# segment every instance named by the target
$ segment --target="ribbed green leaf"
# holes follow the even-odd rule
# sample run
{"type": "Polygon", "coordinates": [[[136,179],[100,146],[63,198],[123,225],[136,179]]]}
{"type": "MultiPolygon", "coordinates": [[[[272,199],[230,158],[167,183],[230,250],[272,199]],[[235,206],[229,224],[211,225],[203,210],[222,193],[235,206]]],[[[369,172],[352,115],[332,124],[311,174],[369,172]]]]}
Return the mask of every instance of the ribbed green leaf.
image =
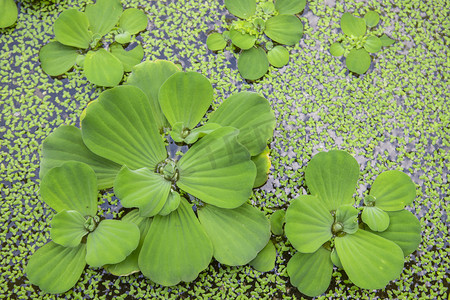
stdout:
{"type": "Polygon", "coordinates": [[[393,242],[374,234],[360,229],[355,234],[347,234],[342,237],[335,238],[335,246],[344,269],[351,281],[356,285],[362,288],[369,289],[380,289],[385,287],[389,281],[397,278],[400,274],[403,268],[404,260],[402,249],[393,242]]]}
{"type": "Polygon", "coordinates": [[[270,154],[270,150],[267,146],[264,151],[257,155],[252,157],[252,160],[255,165],[257,169],[257,173],[253,187],[259,187],[265,184],[267,180],[271,165],[271,162],[269,154],[270,154]]]}
{"type": "MultiPolygon", "coordinates": [[[[189,135],[185,138],[182,140],[187,144],[191,144],[195,143],[198,139],[203,137],[217,129],[221,127],[221,125],[213,123],[208,123],[204,125],[196,128],[190,131],[189,135]]],[[[180,124],[182,123],[178,123],[176,124],[180,124]]]]}
{"type": "Polygon", "coordinates": [[[56,41],[53,41],[42,47],[39,53],[39,58],[44,72],[51,76],[57,76],[62,74],[66,72],[71,69],[74,65],[76,61],[78,54],[76,48],[64,45],[56,41]]]}
{"type": "Polygon", "coordinates": [[[231,29],[233,30],[230,30],[230,37],[233,44],[239,48],[243,50],[245,50],[249,49],[255,45],[256,38],[257,37],[246,33],[242,33],[236,30],[231,29]]]}
{"type": "Polygon", "coordinates": [[[287,267],[287,271],[289,275],[291,283],[298,288],[300,292],[308,296],[313,297],[318,296],[325,292],[330,284],[333,267],[330,257],[330,252],[321,246],[318,250],[313,253],[296,253],[289,261],[287,267]]]}
{"type": "Polygon", "coordinates": [[[124,11],[120,18],[119,23],[119,27],[123,29],[125,31],[130,33],[131,34],[137,34],[137,33],[146,29],[148,23],[148,19],[145,13],[142,11],[136,8],[129,8],[124,11]]]}
{"type": "Polygon", "coordinates": [[[158,163],[162,161],[167,157],[167,153],[164,144],[157,128],[152,114],[150,102],[143,92],[139,88],[132,86],[121,86],[105,91],[99,96],[98,101],[90,105],[87,110],[86,116],[82,122],[82,131],[83,139],[88,148],[95,153],[122,165],[126,165],[132,169],[138,169],[144,167],[154,169],[158,163]]]}
{"type": "Polygon", "coordinates": [[[122,62],[123,66],[125,72],[130,72],[134,66],[138,64],[142,61],[144,54],[143,48],[141,44],[139,42],[134,49],[129,50],[125,50],[122,45],[118,44],[114,44],[110,46],[110,50],[112,54],[122,62]]]}
{"type": "Polygon", "coordinates": [[[165,203],[163,207],[159,213],[160,215],[165,216],[167,215],[178,208],[179,204],[180,204],[181,198],[179,193],[173,190],[171,190],[165,203]]]}
{"type": "Polygon", "coordinates": [[[344,151],[337,150],[333,150],[328,152],[322,152],[315,155],[308,164],[305,173],[306,183],[312,195],[317,196],[324,204],[328,210],[336,210],[341,204],[354,204],[352,196],[356,189],[356,185],[359,175],[359,166],[356,160],[351,155],[344,151]]]}
{"type": "Polygon", "coordinates": [[[351,14],[347,12],[342,15],[340,22],[341,28],[344,33],[345,34],[349,36],[356,36],[354,37],[363,36],[366,32],[366,23],[364,19],[356,17],[351,14]]]}
{"type": "Polygon", "coordinates": [[[85,260],[86,252],[86,244],[81,244],[76,247],[63,247],[51,241],[36,251],[31,257],[26,268],[25,273],[32,284],[39,286],[40,289],[47,293],[56,294],[65,292],[74,286],[79,279],[83,271],[86,264],[85,260]]]}
{"type": "Polygon", "coordinates": [[[256,168],[246,148],[237,141],[238,130],[231,127],[222,127],[204,137],[190,148],[186,154],[182,157],[178,163],[179,173],[178,187],[207,203],[224,208],[235,208],[240,206],[247,201],[251,194],[256,174],[256,168]]]}
{"type": "Polygon", "coordinates": [[[333,250],[331,252],[331,260],[336,267],[340,269],[343,269],[343,267],[337,252],[335,247],[334,249],[333,247],[333,250]]]}
{"type": "Polygon", "coordinates": [[[275,7],[279,14],[297,14],[304,10],[304,9],[306,5],[306,0],[276,0],[275,3],[275,7]]]}
{"type": "Polygon", "coordinates": [[[267,56],[264,50],[260,47],[252,47],[251,49],[242,51],[239,57],[238,62],[238,68],[240,73],[243,78],[250,80],[256,80],[260,78],[265,75],[269,68],[269,64],[267,56]]]}
{"type": "Polygon", "coordinates": [[[330,212],[318,198],[308,195],[302,195],[291,202],[289,207],[286,212],[285,221],[286,219],[285,230],[286,236],[294,247],[299,251],[305,253],[313,253],[332,237],[332,233],[331,229],[334,219],[330,212]]]}
{"type": "Polygon", "coordinates": [[[283,228],[284,223],[285,225],[285,211],[283,210],[278,210],[274,212],[270,217],[271,230],[273,234],[278,235],[282,235],[284,231],[283,228]]]}
{"type": "Polygon", "coordinates": [[[14,1],[12,0],[3,0],[1,1],[0,2],[0,28],[5,28],[11,26],[16,22],[18,15],[18,10],[16,5],[14,1]]]}
{"type": "Polygon", "coordinates": [[[336,210],[335,221],[340,223],[343,227],[342,231],[348,233],[352,234],[358,230],[358,210],[354,207],[350,205],[342,205],[336,210]]]}
{"type": "Polygon", "coordinates": [[[337,56],[342,56],[345,52],[345,50],[341,43],[338,42],[334,42],[330,47],[330,53],[334,56],[339,57],[337,56]]]}
{"type": "Polygon", "coordinates": [[[364,49],[352,49],[348,55],[346,59],[346,65],[349,70],[360,75],[364,73],[370,68],[371,62],[371,58],[368,52],[364,49]]]}
{"type": "Polygon", "coordinates": [[[103,36],[110,32],[117,23],[122,13],[123,9],[120,0],[96,0],[96,4],[89,4],[86,6],[85,13],[89,19],[90,29],[94,34],[98,34],[99,36],[103,36]]]}
{"type": "Polygon", "coordinates": [[[210,49],[212,51],[217,51],[222,50],[226,47],[227,43],[225,39],[223,38],[222,34],[216,32],[209,35],[206,42],[208,49],[210,49]]]}
{"type": "Polygon", "coordinates": [[[268,57],[269,63],[275,67],[280,68],[286,65],[289,61],[289,52],[285,47],[278,45],[268,51],[267,55],[268,57]]]}
{"type": "Polygon", "coordinates": [[[41,179],[40,191],[43,201],[58,212],[65,210],[76,210],[84,216],[95,216],[97,209],[97,180],[94,171],[86,164],[78,162],[67,162],[59,166],[54,168],[47,172],[46,176],[41,179]]]}
{"type": "Polygon", "coordinates": [[[106,219],[100,222],[95,230],[88,235],[86,246],[86,262],[93,267],[100,267],[106,264],[114,264],[123,261],[132,251],[136,249],[139,243],[140,233],[138,226],[136,224],[124,221],[106,219]]]}
{"type": "Polygon", "coordinates": [[[85,13],[77,11],[76,9],[69,9],[62,12],[57,19],[54,24],[54,30],[55,38],[61,43],[65,45],[84,49],[88,48],[90,43],[92,40],[92,33],[89,29],[89,22],[88,18],[85,13]]]}
{"type": "Polygon", "coordinates": [[[379,23],[380,17],[378,13],[374,11],[368,11],[364,17],[365,22],[368,27],[374,27],[379,23]]]}
{"type": "Polygon", "coordinates": [[[267,20],[265,24],[265,29],[264,33],[270,38],[275,41],[281,44],[290,45],[297,44],[300,40],[303,34],[303,25],[301,21],[297,17],[293,15],[278,15],[267,20]]]}
{"type": "Polygon", "coordinates": [[[382,41],[382,46],[384,47],[392,45],[394,42],[395,44],[395,40],[392,39],[385,34],[384,34],[380,37],[381,43],[382,41]]]}
{"type": "Polygon", "coordinates": [[[149,231],[144,241],[139,258],[139,266],[143,274],[156,283],[166,286],[176,285],[181,281],[189,282],[195,279],[201,271],[208,267],[213,254],[213,247],[204,229],[199,222],[194,213],[191,207],[186,200],[182,199],[179,208],[167,216],[155,216],[149,231]]]}
{"type": "Polygon", "coordinates": [[[51,222],[51,228],[50,233],[52,240],[56,243],[61,245],[65,247],[74,247],[79,245],[82,239],[88,232],[85,228],[84,223],[85,225],[86,219],[78,211],[72,210],[63,210],[54,216],[51,222]]]}
{"type": "Polygon", "coordinates": [[[102,48],[96,51],[89,51],[85,57],[84,66],[84,73],[86,77],[90,82],[100,86],[112,87],[118,85],[122,79],[124,70],[124,68],[121,61],[109,52],[102,48]]]}
{"type": "Polygon", "coordinates": [[[382,44],[381,40],[378,37],[374,36],[368,36],[363,47],[370,53],[375,53],[381,50],[382,44]]]}
{"type": "Polygon", "coordinates": [[[267,272],[273,270],[275,266],[276,254],[276,250],[274,245],[272,241],[270,239],[267,244],[249,264],[251,266],[258,271],[263,272],[267,272]]]}
{"type": "Polygon", "coordinates": [[[362,221],[369,226],[370,229],[376,231],[383,231],[387,229],[389,225],[389,215],[384,211],[377,207],[371,207],[365,206],[361,215],[362,221]]]}
{"type": "Polygon", "coordinates": [[[250,17],[255,14],[256,8],[256,0],[225,0],[225,5],[229,12],[234,15],[240,18],[245,19],[249,18],[250,17]]]}

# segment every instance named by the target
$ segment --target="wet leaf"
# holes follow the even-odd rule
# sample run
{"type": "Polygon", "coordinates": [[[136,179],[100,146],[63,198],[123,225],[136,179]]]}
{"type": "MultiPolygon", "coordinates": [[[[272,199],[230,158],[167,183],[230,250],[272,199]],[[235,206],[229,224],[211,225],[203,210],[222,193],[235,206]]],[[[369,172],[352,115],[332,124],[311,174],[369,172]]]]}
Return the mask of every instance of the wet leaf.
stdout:
{"type": "Polygon", "coordinates": [[[358,229],[358,210],[354,207],[350,205],[342,205],[336,210],[335,221],[340,223],[344,226],[342,231],[351,234],[355,233],[358,229]]]}
{"type": "Polygon", "coordinates": [[[362,36],[366,33],[366,23],[364,19],[356,17],[351,14],[347,12],[342,15],[340,22],[340,26],[345,35],[357,37],[362,36]]]}
{"type": "Polygon", "coordinates": [[[110,32],[117,23],[122,13],[123,9],[120,0],[96,0],[95,4],[89,4],[86,6],[85,13],[88,18],[89,22],[89,28],[94,34],[98,34],[99,36],[103,36],[110,32]]]}
{"type": "Polygon", "coordinates": [[[109,52],[102,48],[96,51],[89,51],[86,56],[84,64],[84,73],[86,77],[90,82],[100,86],[105,86],[110,87],[118,85],[122,79],[123,75],[124,69],[122,62],[117,58],[109,52]]]}
{"type": "Polygon", "coordinates": [[[251,48],[255,45],[256,37],[252,35],[246,33],[242,33],[236,30],[231,29],[233,30],[230,30],[230,37],[233,44],[239,48],[243,50],[246,50],[251,48]]]}
{"type": "Polygon", "coordinates": [[[276,252],[275,246],[271,240],[267,243],[267,244],[249,264],[251,266],[256,270],[262,272],[267,272],[272,270],[275,268],[276,252]]]}
{"type": "Polygon", "coordinates": [[[332,44],[330,48],[330,53],[334,56],[339,57],[337,56],[342,56],[344,54],[345,50],[341,43],[337,42],[336,42],[332,44]]]}
{"type": "Polygon", "coordinates": [[[128,32],[133,35],[138,33],[146,29],[148,23],[148,19],[146,14],[142,11],[136,8],[129,8],[124,11],[121,16],[119,20],[119,27],[123,29],[126,32],[128,32]]]}
{"type": "Polygon", "coordinates": [[[267,56],[264,50],[260,47],[252,47],[251,49],[242,51],[239,57],[238,62],[238,68],[240,73],[243,78],[250,80],[256,80],[260,78],[265,75],[269,67],[269,64],[267,56]]]}
{"type": "Polygon", "coordinates": [[[78,55],[76,48],[64,45],[56,41],[53,41],[42,47],[39,53],[39,58],[44,72],[51,76],[57,76],[62,74],[66,72],[71,69],[74,65],[77,59],[78,55]]]}
{"type": "Polygon", "coordinates": [[[217,51],[222,50],[226,47],[227,43],[222,34],[218,33],[211,33],[207,38],[206,44],[207,44],[208,49],[210,49],[212,51],[217,51]]]}
{"type": "Polygon", "coordinates": [[[366,40],[364,45],[364,49],[365,49],[370,53],[375,53],[381,50],[382,44],[381,40],[378,37],[374,36],[369,36],[366,40]]]}
{"type": "Polygon", "coordinates": [[[118,44],[112,44],[110,48],[111,53],[122,62],[123,68],[125,72],[130,72],[135,65],[139,64],[142,60],[144,56],[143,46],[139,43],[133,49],[129,50],[125,50],[122,45],[118,44]]]}
{"type": "Polygon", "coordinates": [[[290,14],[292,15],[297,14],[303,11],[306,5],[306,0],[276,0],[275,3],[275,7],[279,14],[290,14]]]}
{"type": "Polygon", "coordinates": [[[270,64],[278,68],[280,68],[286,65],[289,61],[289,52],[285,47],[281,46],[275,46],[273,49],[269,50],[267,55],[270,64]]]}
{"type": "Polygon", "coordinates": [[[256,8],[256,0],[225,0],[225,5],[229,12],[237,17],[244,19],[246,19],[250,17],[255,14],[256,8]]]}
{"type": "Polygon", "coordinates": [[[84,226],[86,221],[82,214],[77,211],[73,210],[63,210],[54,216],[51,222],[51,228],[50,233],[52,240],[56,243],[61,245],[65,247],[74,247],[79,245],[82,239],[88,232],[84,226]]]}
{"type": "Polygon", "coordinates": [[[266,22],[265,31],[264,31],[267,36],[273,40],[281,44],[289,45],[293,45],[299,42],[303,34],[303,25],[301,21],[295,16],[291,15],[278,15],[267,20],[266,22]]]}
{"type": "Polygon", "coordinates": [[[369,68],[371,63],[371,58],[367,51],[364,49],[352,49],[348,55],[346,59],[346,65],[349,70],[358,74],[362,74],[366,72],[369,68]]]}
{"type": "Polygon", "coordinates": [[[389,216],[386,212],[381,209],[377,207],[371,207],[365,206],[362,213],[361,217],[363,222],[368,225],[371,230],[375,231],[379,231],[381,232],[387,229],[389,225],[389,216]]]}
{"type": "Polygon", "coordinates": [[[84,49],[88,48],[92,39],[92,33],[89,29],[89,22],[88,18],[85,13],[77,11],[76,9],[69,9],[62,12],[57,19],[54,24],[54,30],[55,38],[61,43],[65,45],[84,49]]]}

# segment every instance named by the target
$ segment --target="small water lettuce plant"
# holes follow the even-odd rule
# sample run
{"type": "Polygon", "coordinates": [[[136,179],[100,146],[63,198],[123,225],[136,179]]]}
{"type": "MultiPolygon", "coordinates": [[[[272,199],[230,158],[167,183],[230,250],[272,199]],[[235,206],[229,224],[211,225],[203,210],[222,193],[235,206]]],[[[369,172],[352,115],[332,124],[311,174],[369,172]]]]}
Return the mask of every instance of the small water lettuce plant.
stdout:
{"type": "Polygon", "coordinates": [[[264,2],[257,8],[256,0],[226,0],[225,5],[229,12],[239,18],[230,25],[228,29],[221,34],[216,32],[209,35],[206,42],[209,49],[213,51],[223,50],[227,45],[229,41],[233,47],[241,49],[238,61],[238,68],[240,73],[245,79],[252,80],[257,80],[266,74],[270,65],[279,68],[285,66],[289,60],[289,51],[283,45],[294,45],[299,42],[303,34],[303,24],[296,15],[304,10],[306,4],[306,0],[277,0],[274,4],[271,0],[264,2]]]}
{"type": "Polygon", "coordinates": [[[76,64],[83,68],[84,74],[90,82],[99,86],[105,86],[109,87],[118,85],[122,79],[124,72],[130,72],[132,67],[142,61],[144,54],[142,46],[139,42],[131,43],[128,47],[124,47],[132,41],[131,36],[142,31],[147,27],[148,19],[144,12],[135,8],[131,8],[124,10],[119,0],[99,0],[94,4],[87,5],[84,13],[74,9],[68,9],[60,14],[54,25],[55,40],[42,47],[39,54],[39,58],[44,72],[52,76],[58,76],[68,71],[76,64]],[[115,42],[108,46],[106,36],[114,35],[115,42]]]}
{"type": "Polygon", "coordinates": [[[6,28],[11,26],[15,24],[18,17],[18,10],[14,0],[0,0],[0,28],[6,28]]]}
{"type": "Polygon", "coordinates": [[[330,283],[334,264],[338,269],[343,269],[354,284],[365,289],[380,289],[399,276],[403,269],[404,257],[416,250],[421,240],[421,230],[420,223],[416,217],[404,208],[412,203],[416,195],[414,184],[407,175],[399,171],[389,171],[379,174],[365,200],[366,207],[357,209],[353,197],[359,175],[359,165],[351,155],[343,151],[334,150],[319,153],[312,158],[305,171],[305,180],[311,195],[303,195],[295,199],[286,211],[285,222],[285,234],[297,252],[289,261],[287,269],[291,282],[301,292],[309,296],[318,296],[326,291],[330,283]]]}
{"type": "Polygon", "coordinates": [[[371,57],[369,53],[376,53],[383,47],[392,45],[395,42],[385,34],[379,37],[367,30],[366,27],[373,28],[378,25],[380,18],[379,14],[374,11],[370,11],[362,18],[356,17],[347,12],[342,15],[340,22],[341,28],[344,36],[330,46],[330,53],[334,56],[342,56],[346,57],[346,65],[349,71],[359,74],[363,74],[368,70],[371,64],[371,57]]]}

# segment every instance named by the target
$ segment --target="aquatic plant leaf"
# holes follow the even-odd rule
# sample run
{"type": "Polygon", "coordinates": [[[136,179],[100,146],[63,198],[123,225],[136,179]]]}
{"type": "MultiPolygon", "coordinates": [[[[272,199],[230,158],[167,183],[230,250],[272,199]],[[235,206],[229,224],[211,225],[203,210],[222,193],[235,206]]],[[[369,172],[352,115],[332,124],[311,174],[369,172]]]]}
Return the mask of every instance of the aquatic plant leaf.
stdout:
{"type": "Polygon", "coordinates": [[[99,36],[103,36],[110,32],[117,23],[123,11],[123,8],[121,4],[120,0],[96,0],[96,4],[89,4],[86,6],[85,13],[89,20],[90,29],[94,34],[98,34],[99,36]]]}
{"type": "Polygon", "coordinates": [[[139,257],[139,267],[144,275],[159,284],[166,286],[176,285],[181,281],[189,282],[195,279],[202,270],[206,269],[210,262],[213,254],[213,247],[203,227],[199,222],[192,209],[191,205],[183,198],[178,209],[166,216],[155,216],[149,231],[146,236],[139,257]]]}
{"type": "Polygon", "coordinates": [[[321,152],[315,155],[308,164],[305,173],[306,183],[312,195],[314,195],[323,202],[328,211],[335,210],[340,206],[344,204],[354,204],[352,196],[356,189],[356,185],[359,175],[359,166],[356,160],[351,155],[344,151],[336,150],[332,150],[328,152],[321,152]]]}
{"type": "Polygon", "coordinates": [[[117,175],[114,185],[114,191],[117,197],[121,200],[121,204],[125,207],[138,207],[141,216],[146,217],[150,217],[159,213],[164,206],[168,198],[171,187],[171,182],[165,179],[159,174],[154,173],[154,171],[144,168],[136,170],[130,170],[127,166],[123,166],[119,173],[117,175]]]}
{"type": "Polygon", "coordinates": [[[366,72],[369,68],[371,63],[371,58],[367,51],[364,49],[352,49],[348,55],[346,59],[346,65],[349,70],[358,74],[362,74],[366,72]]]}
{"type": "Polygon", "coordinates": [[[270,154],[270,150],[267,146],[264,151],[257,155],[251,158],[256,167],[257,171],[256,177],[254,182],[253,187],[259,187],[265,184],[267,180],[271,165],[271,162],[269,154],[270,154]]]}
{"type": "Polygon", "coordinates": [[[350,205],[342,205],[336,210],[335,221],[341,223],[343,227],[342,231],[351,234],[355,233],[358,229],[358,210],[354,207],[350,205]]]}
{"type": "Polygon", "coordinates": [[[126,72],[130,72],[135,65],[139,64],[142,60],[144,56],[144,51],[142,46],[139,42],[133,49],[129,50],[125,50],[122,45],[118,44],[113,44],[110,46],[110,50],[112,54],[122,62],[124,71],[126,72]]]}
{"type": "Polygon", "coordinates": [[[276,251],[275,247],[271,239],[267,244],[249,264],[251,266],[255,269],[260,272],[267,272],[272,270],[275,268],[276,252],[276,251]]]}
{"type": "Polygon", "coordinates": [[[11,26],[16,22],[18,15],[18,10],[14,0],[3,0],[1,1],[0,2],[0,28],[5,28],[11,26]]]}
{"type": "Polygon", "coordinates": [[[180,188],[207,203],[224,208],[235,208],[240,206],[247,201],[251,193],[256,174],[256,168],[254,164],[251,160],[247,149],[238,142],[237,137],[239,131],[231,127],[222,127],[209,134],[193,145],[183,157],[178,161],[179,179],[176,184],[180,188]]]}
{"type": "Polygon", "coordinates": [[[389,227],[385,231],[381,232],[372,232],[375,234],[384,238],[392,241],[395,243],[403,250],[404,256],[407,256],[415,251],[418,247],[421,241],[421,228],[420,221],[410,212],[406,210],[400,210],[402,211],[390,212],[386,212],[389,216],[390,222],[389,227]]]}
{"type": "Polygon", "coordinates": [[[117,87],[105,91],[99,96],[98,101],[90,105],[87,109],[86,117],[82,120],[82,133],[83,139],[88,148],[95,153],[113,161],[121,165],[125,165],[131,169],[138,169],[145,166],[152,170],[156,165],[167,157],[167,153],[162,139],[156,126],[151,109],[152,107],[147,97],[139,88],[130,85],[117,87]]]}
{"type": "Polygon", "coordinates": [[[211,84],[207,78],[199,73],[195,72],[176,72],[163,83],[160,88],[158,97],[161,108],[169,123],[173,126],[178,122],[183,123],[183,126],[189,129],[194,128],[201,120],[207,111],[213,100],[213,89],[211,84]]]}
{"type": "Polygon", "coordinates": [[[233,44],[239,48],[243,50],[245,50],[249,49],[254,46],[256,41],[256,37],[252,35],[246,33],[242,33],[236,30],[231,29],[230,32],[230,37],[233,44]]]}
{"type": "Polygon", "coordinates": [[[303,34],[303,25],[301,21],[297,17],[293,15],[279,15],[271,18],[266,21],[265,28],[265,33],[268,37],[277,42],[281,44],[289,45],[293,45],[299,42],[303,34]]]}
{"type": "Polygon", "coordinates": [[[377,207],[371,207],[365,206],[363,209],[361,216],[363,222],[368,225],[371,230],[376,231],[383,231],[387,229],[389,225],[390,219],[389,221],[389,216],[386,212],[381,209],[377,207]]]}
{"type": "Polygon", "coordinates": [[[240,92],[229,97],[219,106],[215,112],[210,115],[208,123],[215,123],[224,126],[230,126],[239,129],[238,141],[245,146],[252,156],[258,155],[266,149],[268,140],[273,136],[273,131],[276,125],[276,119],[268,101],[263,97],[256,93],[248,92],[240,92]]]}
{"type": "Polygon", "coordinates": [[[214,250],[214,258],[221,263],[231,266],[237,266],[246,264],[253,260],[257,255],[266,245],[270,237],[270,224],[263,212],[248,204],[244,204],[236,209],[225,209],[217,207],[213,205],[206,205],[198,210],[198,214],[199,220],[212,243],[214,250]]]}
{"type": "Polygon", "coordinates": [[[384,34],[380,37],[381,43],[382,41],[382,46],[384,47],[392,45],[394,42],[395,44],[395,40],[394,40],[390,38],[385,34],[384,34]]]}
{"type": "Polygon", "coordinates": [[[313,253],[332,237],[332,233],[331,228],[334,221],[333,217],[322,201],[313,196],[307,195],[302,195],[292,201],[286,212],[285,221],[285,232],[287,237],[296,250],[305,253],[313,253]]]}
{"type": "Polygon", "coordinates": [[[208,123],[204,125],[196,128],[190,131],[189,135],[183,141],[187,144],[191,144],[195,143],[198,139],[203,137],[217,129],[223,126],[220,125],[215,123],[208,123]]]}
{"type": "Polygon", "coordinates": [[[341,43],[337,42],[334,42],[330,47],[330,53],[334,56],[339,57],[337,56],[342,56],[344,54],[345,50],[341,43]]]}
{"type": "Polygon", "coordinates": [[[119,27],[123,29],[125,31],[130,33],[131,34],[136,34],[146,29],[148,23],[148,19],[146,14],[142,11],[136,8],[129,8],[124,11],[120,18],[119,23],[119,27]]]}
{"type": "Polygon", "coordinates": [[[65,292],[74,286],[79,279],[85,267],[86,263],[85,259],[86,253],[86,244],[81,244],[75,247],[64,247],[51,241],[39,249],[32,255],[25,270],[28,278],[32,284],[39,286],[40,289],[46,293],[57,294],[65,292]]]}
{"type": "Polygon", "coordinates": [[[275,7],[279,14],[285,14],[292,15],[297,14],[304,10],[304,9],[306,5],[306,0],[276,0],[275,3],[275,7]]]}
{"type": "Polygon", "coordinates": [[[86,262],[93,267],[100,267],[106,264],[114,264],[123,261],[132,251],[136,249],[139,243],[140,233],[138,226],[136,224],[129,222],[117,220],[105,219],[100,222],[95,230],[88,235],[86,246],[86,262]]]}
{"type": "Polygon", "coordinates": [[[264,13],[270,15],[272,15],[275,11],[275,7],[274,3],[270,1],[267,1],[261,4],[261,8],[262,8],[264,13]]]}
{"type": "Polygon", "coordinates": [[[264,50],[260,47],[253,47],[247,50],[243,50],[238,59],[238,69],[242,77],[249,80],[256,80],[260,78],[265,75],[268,70],[269,66],[269,62],[266,54],[264,50]]]}
{"type": "Polygon", "coordinates": [[[222,34],[218,33],[211,33],[207,38],[206,44],[207,44],[208,49],[210,49],[212,51],[217,51],[222,50],[226,47],[227,43],[222,34]]]}
{"type": "Polygon", "coordinates": [[[42,47],[39,53],[39,59],[44,72],[51,76],[57,76],[62,74],[66,72],[71,69],[74,65],[77,59],[78,55],[76,48],[64,45],[56,41],[54,41],[49,43],[42,47]]]}
{"type": "Polygon", "coordinates": [[[118,85],[122,79],[123,75],[124,69],[122,62],[117,58],[109,52],[102,48],[96,51],[89,51],[85,57],[84,66],[84,73],[86,77],[90,82],[100,86],[112,87],[118,85]]]}
{"type": "Polygon", "coordinates": [[[140,233],[140,238],[138,246],[126,259],[121,262],[116,264],[106,265],[104,267],[107,271],[114,275],[119,276],[126,276],[140,271],[138,263],[138,259],[139,255],[141,249],[145,238],[151,225],[153,218],[141,217],[138,209],[135,209],[126,214],[121,220],[127,222],[132,223],[138,226],[140,233]]]}
{"type": "Polygon", "coordinates": [[[341,237],[336,237],[335,244],[341,262],[345,271],[352,282],[359,287],[372,290],[384,288],[391,280],[395,279],[400,275],[403,268],[404,260],[403,253],[400,247],[393,242],[377,235],[360,229],[355,234],[347,234],[341,237]]]}
{"type": "Polygon", "coordinates": [[[55,243],[59,244],[65,247],[74,247],[79,245],[82,239],[88,232],[84,225],[86,221],[82,214],[77,211],[73,210],[63,210],[54,216],[51,222],[51,226],[50,235],[52,239],[55,243]]]}
{"type": "Polygon", "coordinates": [[[131,40],[131,34],[128,32],[127,31],[120,33],[116,34],[114,38],[116,42],[122,44],[126,44],[130,42],[131,40]]]}
{"type": "Polygon", "coordinates": [[[159,213],[159,215],[165,216],[167,215],[178,208],[179,205],[181,200],[181,197],[179,193],[173,190],[171,190],[165,203],[163,207],[159,213]]]}
{"type": "Polygon", "coordinates": [[[250,17],[255,14],[256,8],[256,0],[225,0],[225,5],[229,12],[237,17],[244,19],[246,19],[250,17]]]}
{"type": "Polygon", "coordinates": [[[286,65],[289,61],[289,52],[285,47],[281,46],[277,45],[279,46],[276,46],[270,50],[269,50],[267,54],[268,58],[270,64],[278,68],[280,68],[286,65]]]}
{"type": "Polygon", "coordinates": [[[41,163],[39,176],[41,179],[47,174],[49,170],[55,167],[60,166],[65,162],[70,161],[76,161],[84,163],[90,166],[94,171],[97,177],[98,189],[103,189],[112,187],[116,176],[121,166],[113,162],[95,154],[87,148],[82,139],[81,130],[71,125],[62,125],[54,130],[43,142],[41,163]]]}
{"type": "Polygon", "coordinates": [[[400,171],[394,170],[389,170],[378,175],[370,190],[369,196],[370,195],[376,198],[375,206],[385,211],[396,211],[404,209],[404,207],[410,205],[416,197],[416,189],[415,185],[408,175],[400,171]]]}
{"type": "Polygon", "coordinates": [[[366,23],[364,19],[356,17],[351,14],[347,12],[342,15],[340,22],[340,26],[345,35],[357,37],[362,36],[366,33],[366,23]]]}
{"type": "Polygon", "coordinates": [[[331,260],[336,267],[340,269],[343,269],[343,267],[337,252],[336,248],[333,248],[331,252],[331,260]]]}
{"type": "Polygon", "coordinates": [[[374,27],[379,23],[380,19],[380,17],[378,13],[374,11],[370,11],[365,14],[364,19],[368,27],[374,27]]]}
{"type": "Polygon", "coordinates": [[[69,161],[48,171],[41,181],[40,190],[42,200],[56,211],[59,212],[63,210],[76,210],[84,216],[95,216],[97,209],[97,179],[93,170],[87,165],[81,162],[69,161]]]}
{"type": "Polygon", "coordinates": [[[284,223],[285,225],[285,211],[283,210],[278,210],[274,212],[270,217],[271,230],[274,235],[282,235],[284,231],[283,228],[284,223]]]}
{"type": "Polygon", "coordinates": [[[310,297],[314,297],[324,293],[329,286],[333,269],[333,265],[330,256],[330,252],[321,246],[318,250],[312,253],[297,253],[288,261],[287,270],[292,285],[296,286],[300,292],[310,297]]]}
{"type": "Polygon", "coordinates": [[[374,36],[369,36],[366,40],[364,45],[364,49],[365,49],[370,53],[375,53],[381,50],[382,44],[381,40],[378,37],[374,36]]]}
{"type": "Polygon", "coordinates": [[[54,24],[54,32],[56,40],[65,45],[84,49],[88,48],[92,39],[92,33],[89,29],[89,22],[88,18],[85,13],[77,11],[76,9],[69,9],[62,12],[57,19],[54,24]]]}

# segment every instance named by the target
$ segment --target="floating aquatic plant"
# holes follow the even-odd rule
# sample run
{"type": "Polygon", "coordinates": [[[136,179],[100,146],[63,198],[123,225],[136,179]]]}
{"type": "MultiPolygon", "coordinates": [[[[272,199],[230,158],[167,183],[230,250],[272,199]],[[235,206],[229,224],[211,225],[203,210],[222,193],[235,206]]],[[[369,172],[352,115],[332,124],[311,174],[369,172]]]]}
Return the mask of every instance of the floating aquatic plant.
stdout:
{"type": "Polygon", "coordinates": [[[148,20],[144,12],[134,8],[123,10],[120,0],[99,0],[94,4],[88,4],[84,13],[73,9],[64,10],[55,22],[54,27],[55,41],[51,41],[40,50],[39,57],[44,72],[52,76],[58,76],[68,71],[76,64],[82,66],[87,79],[98,86],[116,86],[122,80],[124,72],[130,72],[132,67],[142,61],[144,54],[141,43],[133,43],[124,49],[124,45],[130,43],[132,35],[138,33],[146,28],[148,20]],[[115,41],[107,48],[103,48],[103,36],[113,32],[115,41]]]}
{"type": "Polygon", "coordinates": [[[289,261],[287,268],[291,281],[301,292],[309,296],[316,296],[325,292],[330,283],[333,265],[344,270],[352,282],[361,288],[370,289],[379,289],[385,287],[389,281],[396,279],[403,269],[404,257],[414,251],[420,243],[420,223],[411,212],[404,210],[405,205],[411,204],[415,197],[415,186],[407,175],[398,171],[388,171],[381,174],[376,179],[366,200],[362,215],[362,222],[359,223],[359,211],[354,206],[353,195],[359,175],[359,165],[353,157],[345,152],[336,150],[317,154],[309,163],[305,171],[306,183],[311,194],[300,196],[292,202],[286,213],[285,220],[285,232],[289,240],[298,252],[289,261]],[[387,210],[387,220],[385,219],[383,209],[387,210]]]}
{"type": "Polygon", "coordinates": [[[375,53],[381,50],[382,47],[391,45],[395,42],[385,34],[380,37],[378,37],[366,30],[366,26],[370,28],[374,27],[379,23],[380,17],[378,13],[374,11],[370,11],[362,18],[358,18],[347,12],[342,15],[340,22],[341,27],[344,37],[340,38],[337,42],[333,43],[330,48],[330,53],[334,56],[340,56],[344,55],[346,58],[346,65],[349,70],[358,74],[363,74],[368,70],[371,64],[371,58],[369,53],[375,53]]]}
{"type": "Polygon", "coordinates": [[[18,16],[18,10],[14,0],[0,0],[0,28],[4,28],[9,27],[15,24],[18,16]]]}
{"type": "Polygon", "coordinates": [[[299,19],[294,15],[302,12],[306,4],[306,0],[276,0],[275,4],[271,1],[264,2],[257,10],[256,0],[226,0],[225,4],[230,13],[241,19],[233,22],[229,28],[223,34],[217,33],[213,33],[207,37],[207,45],[210,50],[214,51],[223,50],[227,45],[229,40],[232,45],[242,50],[238,60],[238,68],[240,73],[245,79],[256,80],[262,77],[268,70],[270,64],[279,68],[287,64],[289,60],[289,51],[281,45],[294,45],[299,42],[303,34],[303,25],[299,19]]]}

